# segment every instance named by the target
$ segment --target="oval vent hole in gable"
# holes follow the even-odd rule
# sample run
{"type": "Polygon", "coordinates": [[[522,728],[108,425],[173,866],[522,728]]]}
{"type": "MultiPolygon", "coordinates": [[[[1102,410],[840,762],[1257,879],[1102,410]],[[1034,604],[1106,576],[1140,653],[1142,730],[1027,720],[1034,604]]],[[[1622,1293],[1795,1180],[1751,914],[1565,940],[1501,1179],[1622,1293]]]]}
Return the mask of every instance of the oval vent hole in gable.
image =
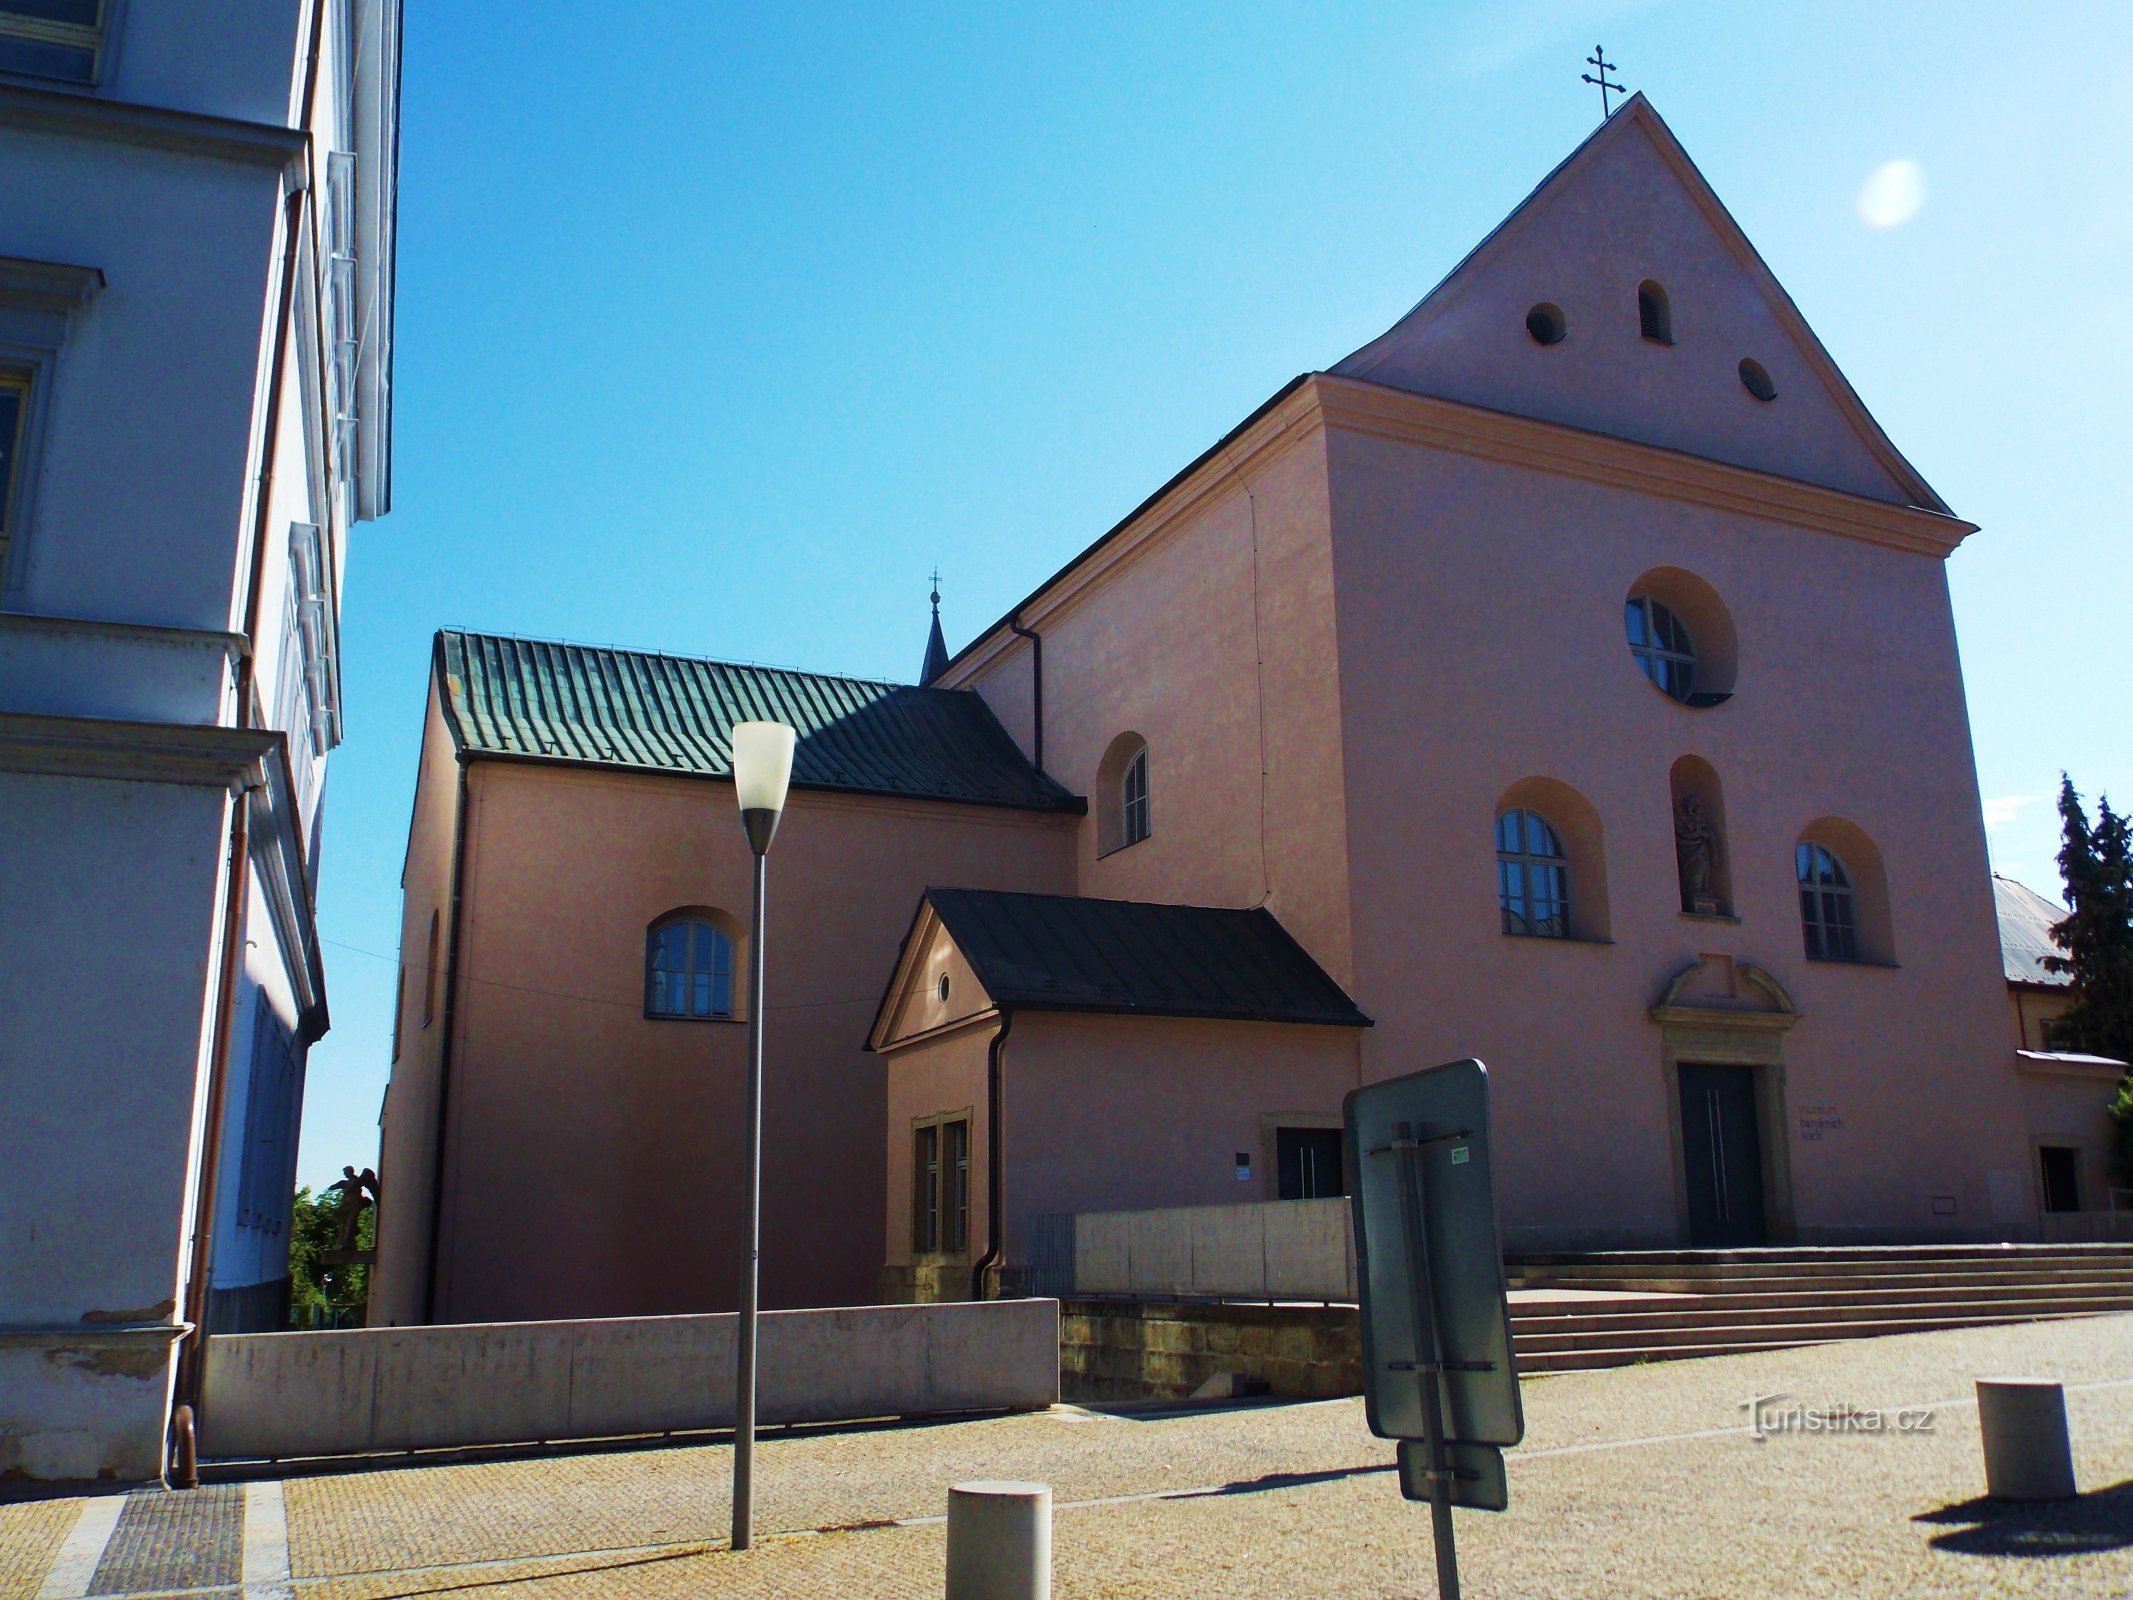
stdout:
{"type": "Polygon", "coordinates": [[[1544,302],[1536,305],[1529,310],[1525,320],[1526,329],[1535,342],[1543,346],[1552,346],[1562,341],[1567,334],[1567,322],[1561,309],[1553,304],[1544,302]]]}
{"type": "Polygon", "coordinates": [[[1738,373],[1743,386],[1757,401],[1766,402],[1773,401],[1777,393],[1773,380],[1765,367],[1752,358],[1744,358],[1739,362],[1738,373]]]}

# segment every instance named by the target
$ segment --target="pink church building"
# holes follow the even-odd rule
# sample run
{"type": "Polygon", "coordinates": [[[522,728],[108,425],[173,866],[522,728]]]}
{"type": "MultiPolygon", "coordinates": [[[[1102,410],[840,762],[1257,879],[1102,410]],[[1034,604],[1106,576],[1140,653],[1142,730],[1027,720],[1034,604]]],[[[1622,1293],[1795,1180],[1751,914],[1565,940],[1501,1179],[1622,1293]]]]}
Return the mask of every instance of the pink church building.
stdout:
{"type": "Polygon", "coordinates": [[[1944,562],[1970,532],[1890,442],[1663,122],[1640,95],[1618,111],[1411,312],[1359,351],[1290,383],[951,659],[936,636],[917,688],[467,633],[439,635],[406,869],[401,1001],[386,1108],[374,1323],[730,1309],[738,1278],[748,856],[729,786],[731,724],[773,715],[800,731],[793,797],[773,856],[764,1286],[772,1306],[1014,1292],[1063,1213],[1338,1194],[1340,1099],[1355,1085],[1471,1054],[1492,1068],[1503,1231],[1512,1251],[2033,1238],[2044,1202],[2005,981],[1944,562]]]}

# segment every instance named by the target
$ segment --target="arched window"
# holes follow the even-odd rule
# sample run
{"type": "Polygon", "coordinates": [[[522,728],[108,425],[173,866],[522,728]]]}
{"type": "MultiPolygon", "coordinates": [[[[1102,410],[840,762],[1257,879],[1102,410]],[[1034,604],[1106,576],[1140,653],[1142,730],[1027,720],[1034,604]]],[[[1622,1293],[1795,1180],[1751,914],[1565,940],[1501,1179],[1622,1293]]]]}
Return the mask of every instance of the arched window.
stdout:
{"type": "Polygon", "coordinates": [[[1859,957],[1858,923],[1853,886],[1844,866],[1828,848],[1809,839],[1796,846],[1796,864],[1805,952],[1809,959],[1828,961],[1857,961],[1859,957]]]}
{"type": "Polygon", "coordinates": [[[1673,343],[1669,300],[1665,289],[1654,280],[1646,280],[1638,286],[1637,297],[1641,336],[1646,340],[1669,345],[1673,343]]]}
{"type": "Polygon", "coordinates": [[[1097,846],[1099,855],[1108,854],[1151,837],[1152,830],[1148,743],[1138,733],[1124,732],[1113,738],[1099,765],[1096,778],[1097,846]]]}
{"type": "Polygon", "coordinates": [[[1132,844],[1147,838],[1151,835],[1149,803],[1148,750],[1143,744],[1127,763],[1122,779],[1121,800],[1122,844],[1132,844]]]}
{"type": "Polygon", "coordinates": [[[1501,814],[1496,823],[1497,866],[1502,927],[1506,934],[1560,938],[1570,937],[1568,856],[1555,829],[1536,812],[1516,807],[1501,814]]]}
{"type": "Polygon", "coordinates": [[[702,915],[683,913],[660,919],[647,930],[645,1012],[648,1017],[709,1019],[733,1017],[734,943],[724,931],[702,915]]]}
{"type": "Polygon", "coordinates": [[[1632,596],[1625,604],[1625,625],[1630,648],[1640,670],[1670,697],[1685,704],[1693,702],[1698,654],[1688,629],[1671,608],[1654,597],[1632,596]]]}

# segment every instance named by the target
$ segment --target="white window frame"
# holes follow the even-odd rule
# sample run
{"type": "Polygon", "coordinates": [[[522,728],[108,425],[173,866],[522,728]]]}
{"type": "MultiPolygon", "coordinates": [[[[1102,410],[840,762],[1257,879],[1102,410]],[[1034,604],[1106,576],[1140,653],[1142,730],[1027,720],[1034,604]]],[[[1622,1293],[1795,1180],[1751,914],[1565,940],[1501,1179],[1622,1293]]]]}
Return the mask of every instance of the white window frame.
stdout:
{"type": "Polygon", "coordinates": [[[1151,796],[1149,773],[1149,748],[1144,742],[1126,763],[1120,777],[1120,840],[1118,848],[1124,848],[1152,837],[1151,796]]]}
{"type": "Polygon", "coordinates": [[[64,23],[10,13],[4,2],[0,0],[0,35],[68,47],[90,49],[95,54],[90,74],[85,80],[0,68],[0,80],[31,82],[43,86],[60,85],[80,91],[98,89],[108,84],[113,77],[126,0],[101,0],[96,22],[88,25],[64,23]]]}

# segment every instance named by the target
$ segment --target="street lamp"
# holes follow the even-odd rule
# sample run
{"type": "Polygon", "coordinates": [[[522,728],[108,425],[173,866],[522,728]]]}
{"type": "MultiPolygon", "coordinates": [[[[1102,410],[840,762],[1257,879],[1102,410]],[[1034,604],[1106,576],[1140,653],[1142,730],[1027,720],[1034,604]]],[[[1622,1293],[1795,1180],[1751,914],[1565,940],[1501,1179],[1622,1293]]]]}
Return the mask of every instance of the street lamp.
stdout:
{"type": "Polygon", "coordinates": [[[781,722],[754,721],[735,724],[731,734],[734,782],[743,828],[754,857],[752,922],[749,944],[747,1124],[747,1235],[737,1333],[736,1412],[731,1548],[742,1551],[752,1545],[752,1482],[755,1424],[761,1182],[766,858],[786,800],[796,740],[795,730],[781,722]]]}

